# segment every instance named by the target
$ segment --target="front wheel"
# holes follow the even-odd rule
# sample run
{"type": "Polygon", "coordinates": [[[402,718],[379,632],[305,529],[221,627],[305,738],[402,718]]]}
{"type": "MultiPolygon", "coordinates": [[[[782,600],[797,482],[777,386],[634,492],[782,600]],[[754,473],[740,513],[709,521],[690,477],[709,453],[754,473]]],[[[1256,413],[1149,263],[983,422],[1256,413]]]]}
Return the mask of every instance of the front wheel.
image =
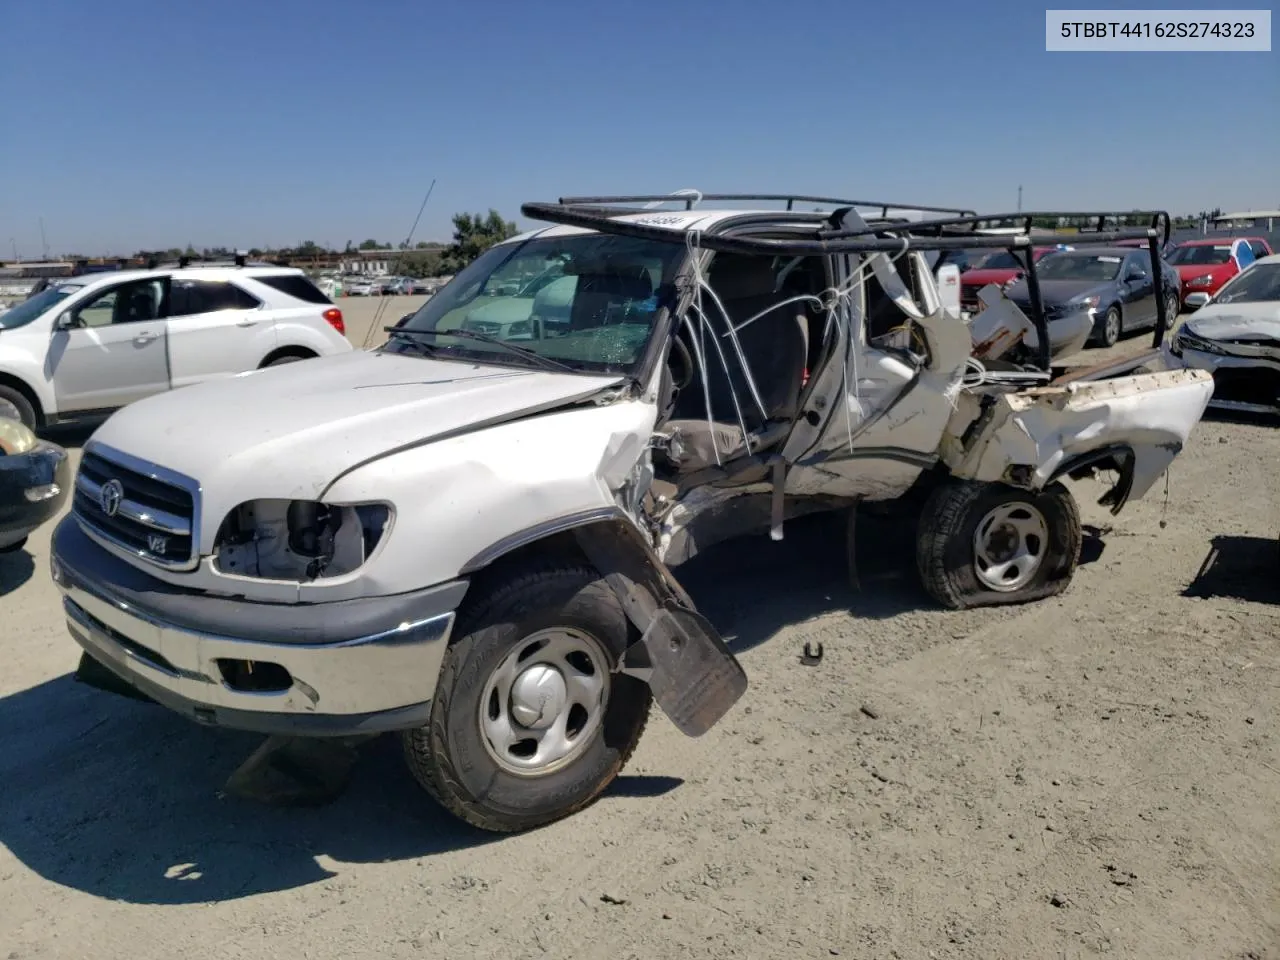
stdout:
{"type": "Polygon", "coordinates": [[[595,800],[613,781],[637,745],[648,718],[652,695],[645,683],[612,671],[629,641],[628,621],[613,592],[591,568],[563,562],[517,571],[462,610],[455,639],[446,651],[428,725],[402,734],[407,763],[416,780],[445,808],[471,825],[494,832],[512,832],[540,826],[579,811],[595,800]]]}
{"type": "Polygon", "coordinates": [[[1176,327],[1180,308],[1180,300],[1177,294],[1172,294],[1167,297],[1166,302],[1166,312],[1167,328],[1166,332],[1171,331],[1176,327]]]}
{"type": "Polygon", "coordinates": [[[1082,533],[1078,508],[1068,489],[1056,482],[1037,493],[994,483],[962,482],[941,486],[929,499],[920,518],[917,536],[917,566],[925,589],[939,602],[952,609],[1025,602],[1059,594],[1068,587],[1079,559],[1082,533]]]}
{"type": "Polygon", "coordinates": [[[17,421],[33,431],[38,428],[38,417],[32,404],[22,392],[12,387],[0,383],[0,417],[17,421]]]}
{"type": "Polygon", "coordinates": [[[1105,314],[1098,336],[1099,342],[1102,347],[1113,347],[1118,341],[1122,332],[1122,317],[1118,307],[1112,305],[1105,314]]]}

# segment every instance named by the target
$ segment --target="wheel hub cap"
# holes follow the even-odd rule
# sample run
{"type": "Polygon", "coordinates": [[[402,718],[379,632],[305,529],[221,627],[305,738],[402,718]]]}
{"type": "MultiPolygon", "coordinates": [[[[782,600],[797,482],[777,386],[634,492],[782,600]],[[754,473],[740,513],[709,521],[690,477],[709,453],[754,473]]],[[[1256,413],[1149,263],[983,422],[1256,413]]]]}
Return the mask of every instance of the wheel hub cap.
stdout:
{"type": "Polygon", "coordinates": [[[523,671],[514,682],[511,693],[511,709],[513,717],[521,726],[533,730],[544,730],[550,727],[565,708],[567,697],[567,686],[561,673],[550,665],[538,664],[523,671]]]}
{"type": "Polygon", "coordinates": [[[574,628],[552,628],[531,634],[514,645],[490,674],[482,696],[478,719],[483,742],[490,756],[505,772],[523,776],[544,776],[567,766],[579,758],[601,732],[610,688],[608,659],[600,642],[588,633],[574,628]]]}
{"type": "Polygon", "coordinates": [[[0,399],[0,417],[10,419],[21,422],[21,417],[16,405],[6,400],[0,399]]]}
{"type": "Polygon", "coordinates": [[[977,577],[987,587],[998,592],[1015,592],[1031,582],[1044,562],[1048,551],[1048,525],[1042,513],[1032,504],[1021,502],[1010,502],[996,507],[988,512],[977,525],[973,538],[974,566],[977,577]]]}

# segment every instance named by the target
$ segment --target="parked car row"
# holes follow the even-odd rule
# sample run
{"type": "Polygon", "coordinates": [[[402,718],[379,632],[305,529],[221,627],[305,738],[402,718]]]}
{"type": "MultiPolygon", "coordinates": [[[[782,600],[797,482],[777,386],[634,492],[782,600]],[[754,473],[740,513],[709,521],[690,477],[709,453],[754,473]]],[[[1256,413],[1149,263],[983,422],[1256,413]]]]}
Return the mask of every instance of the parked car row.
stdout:
{"type": "Polygon", "coordinates": [[[352,296],[373,296],[430,294],[442,284],[439,280],[403,277],[385,277],[383,278],[357,279],[353,282],[341,285],[341,295],[352,296]]]}
{"type": "MultiPolygon", "coordinates": [[[[1077,250],[1068,244],[1032,248],[1056,348],[1070,339],[1076,324],[1065,322],[1069,316],[1084,309],[1094,320],[1090,343],[1109,348],[1127,333],[1155,327],[1157,317],[1151,257],[1145,240],[1125,240],[1108,249],[1077,250]]],[[[1198,238],[1165,246],[1161,259],[1167,319],[1172,322],[1180,312],[1200,309],[1228,282],[1256,260],[1273,254],[1267,240],[1261,237],[1198,238]]],[[[979,292],[993,283],[1025,311],[1030,303],[1022,263],[1009,252],[999,251],[961,266],[961,307],[971,315],[985,308],[979,292]]]]}

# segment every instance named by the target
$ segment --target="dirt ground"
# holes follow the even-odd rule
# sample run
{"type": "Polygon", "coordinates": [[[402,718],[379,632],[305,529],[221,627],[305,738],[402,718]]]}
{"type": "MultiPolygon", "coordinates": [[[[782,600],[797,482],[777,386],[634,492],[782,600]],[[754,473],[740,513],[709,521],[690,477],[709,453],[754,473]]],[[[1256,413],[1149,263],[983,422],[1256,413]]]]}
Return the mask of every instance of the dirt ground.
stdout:
{"type": "Polygon", "coordinates": [[[683,738],[657,711],[633,761],[607,796],[578,816],[525,836],[495,837],[461,828],[413,786],[390,737],[365,746],[351,790],[327,808],[269,809],[223,795],[223,782],[261,738],[206,730],[157,708],[78,686],[69,676],[77,658],[48,575],[48,529],[0,564],[0,958],[465,958],[873,957],[878,958],[1280,958],[1280,544],[1274,477],[1280,433],[1268,423],[1204,421],[1159,488],[1115,519],[1094,504],[1099,485],[1075,485],[1089,528],[1082,568],[1064,597],[1023,607],[953,613],[931,607],[900,557],[864,549],[861,592],[847,585],[840,532],[821,519],[791,525],[781,545],[764,538],[722,546],[688,565],[682,575],[703,610],[731,637],[752,687],[723,723],[699,741],[683,738]],[[805,642],[825,647],[818,666],[799,663],[805,642]]]}

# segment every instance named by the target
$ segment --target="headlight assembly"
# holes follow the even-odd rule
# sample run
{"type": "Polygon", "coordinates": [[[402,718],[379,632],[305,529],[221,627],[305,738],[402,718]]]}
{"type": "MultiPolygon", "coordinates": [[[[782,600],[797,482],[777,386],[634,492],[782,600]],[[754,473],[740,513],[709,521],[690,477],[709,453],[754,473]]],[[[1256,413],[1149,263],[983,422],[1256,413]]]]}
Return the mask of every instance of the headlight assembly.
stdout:
{"type": "Polygon", "coordinates": [[[220,573],[276,580],[309,581],[343,576],[361,567],[376,550],[392,520],[391,506],[383,503],[333,504],[311,501],[266,499],[246,502],[230,512],[222,524],[214,544],[214,563],[220,573]]]}
{"type": "Polygon", "coordinates": [[[1173,348],[1177,355],[1181,355],[1183,350],[1189,349],[1203,353],[1220,354],[1227,353],[1224,349],[1215,343],[1197,336],[1184,329],[1179,331],[1174,339],[1173,348]]]}

